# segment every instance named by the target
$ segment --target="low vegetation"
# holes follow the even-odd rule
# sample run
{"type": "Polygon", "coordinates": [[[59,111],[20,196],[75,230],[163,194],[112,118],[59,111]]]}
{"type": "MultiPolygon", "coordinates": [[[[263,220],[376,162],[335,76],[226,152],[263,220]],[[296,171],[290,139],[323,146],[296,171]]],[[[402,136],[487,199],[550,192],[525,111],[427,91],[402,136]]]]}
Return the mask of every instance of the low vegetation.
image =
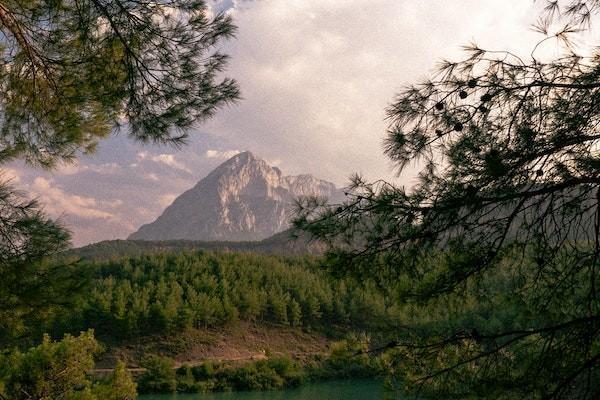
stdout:
{"type": "Polygon", "coordinates": [[[101,352],[101,347],[94,337],[93,332],[89,331],[76,336],[67,335],[60,341],[52,341],[48,336],[44,336],[42,343],[23,352],[16,350],[0,357],[0,365],[4,367],[0,372],[0,398],[8,398],[15,400],[44,399],[87,400],[131,400],[137,398],[136,385],[123,363],[118,363],[110,375],[103,379],[94,381],[88,372],[94,367],[94,356],[101,352]]]}
{"type": "Polygon", "coordinates": [[[268,390],[277,390],[297,386],[306,381],[345,378],[366,378],[378,376],[382,373],[381,360],[367,355],[365,351],[368,341],[366,336],[351,335],[348,339],[336,342],[332,345],[330,354],[314,356],[302,363],[287,356],[274,357],[238,365],[228,363],[208,361],[195,366],[185,365],[175,369],[173,361],[166,357],[150,356],[142,363],[147,369],[139,380],[140,393],[175,392],[193,393],[215,391],[268,390]]]}

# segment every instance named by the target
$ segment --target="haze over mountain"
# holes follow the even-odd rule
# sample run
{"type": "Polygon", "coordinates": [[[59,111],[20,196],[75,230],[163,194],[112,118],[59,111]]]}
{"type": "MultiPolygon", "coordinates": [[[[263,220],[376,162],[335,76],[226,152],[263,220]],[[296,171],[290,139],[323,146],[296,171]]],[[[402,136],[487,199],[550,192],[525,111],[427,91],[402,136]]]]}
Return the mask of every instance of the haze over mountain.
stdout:
{"type": "Polygon", "coordinates": [[[264,239],[288,228],[295,197],[312,196],[326,197],[332,202],[340,201],[344,195],[332,183],[318,179],[310,175],[286,176],[276,167],[269,166],[266,161],[256,158],[251,152],[244,152],[236,155],[219,166],[192,188],[175,199],[154,222],[144,225],[136,232],[130,235],[128,239],[135,240],[166,240],[183,239],[190,240],[251,241],[264,239]]]}

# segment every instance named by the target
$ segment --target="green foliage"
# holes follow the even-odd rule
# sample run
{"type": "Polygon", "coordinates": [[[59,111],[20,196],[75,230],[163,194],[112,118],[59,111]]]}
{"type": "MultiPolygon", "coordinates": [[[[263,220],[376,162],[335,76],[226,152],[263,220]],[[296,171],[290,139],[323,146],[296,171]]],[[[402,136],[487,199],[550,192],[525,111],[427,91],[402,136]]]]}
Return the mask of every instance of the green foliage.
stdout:
{"type": "Polygon", "coordinates": [[[183,366],[177,370],[177,391],[192,393],[197,392],[239,390],[276,390],[300,385],[306,376],[300,365],[288,358],[282,357],[252,362],[239,367],[207,362],[193,367],[183,366]]]}
{"type": "MultiPolygon", "coordinates": [[[[300,326],[302,321],[302,315],[301,306],[295,299],[291,299],[288,305],[288,310],[287,312],[289,316],[290,324],[293,326],[300,326]]],[[[340,322],[344,322],[343,320],[340,322]]]]}
{"type": "Polygon", "coordinates": [[[137,385],[133,380],[130,373],[127,371],[125,363],[119,361],[110,375],[104,380],[94,385],[92,391],[98,400],[135,400],[137,397],[137,385]]]}
{"type": "Polygon", "coordinates": [[[8,361],[12,367],[6,382],[6,391],[15,395],[19,398],[33,396],[37,398],[68,398],[78,391],[89,389],[89,381],[86,376],[87,371],[93,367],[93,355],[99,351],[100,347],[93,337],[93,333],[89,332],[76,337],[66,335],[61,342],[52,342],[49,337],[45,336],[43,342],[38,346],[30,349],[24,353],[17,352],[10,357],[8,361]]]}
{"type": "Polygon", "coordinates": [[[206,380],[210,379],[214,376],[215,372],[215,367],[212,362],[208,361],[192,368],[192,372],[194,379],[199,380],[206,380]]]}
{"type": "Polygon", "coordinates": [[[92,383],[87,374],[94,366],[93,355],[99,352],[100,346],[95,339],[92,332],[88,331],[76,337],[67,334],[60,342],[52,342],[48,336],[44,336],[43,342],[39,345],[29,349],[25,352],[15,351],[0,360],[5,395],[14,400],[23,399],[57,400],[66,399],[97,399],[92,393],[92,383]]]}
{"type": "MultiPolygon", "coordinates": [[[[278,390],[300,385],[307,380],[362,378],[372,378],[380,375],[382,371],[379,359],[369,356],[366,352],[368,341],[365,335],[351,336],[346,340],[335,343],[330,354],[326,356],[318,356],[304,364],[286,357],[276,357],[252,362],[239,366],[208,362],[192,367],[185,365],[177,369],[176,373],[177,387],[178,392],[192,393],[216,391],[278,390]]],[[[172,387],[155,385],[144,390],[151,392],[163,393],[172,391],[172,387]]]]}
{"type": "Polygon", "coordinates": [[[495,398],[594,399],[600,397],[600,274],[600,177],[598,121],[598,100],[600,96],[600,58],[596,52],[585,58],[573,53],[570,39],[580,22],[583,28],[600,9],[598,0],[582,1],[550,0],[536,29],[546,36],[528,57],[520,57],[508,51],[487,51],[474,44],[466,46],[463,60],[443,62],[433,78],[402,90],[388,109],[390,125],[384,149],[400,173],[411,164],[420,167],[417,183],[409,189],[379,180],[370,184],[358,176],[353,179],[346,202],[333,208],[316,199],[307,199],[300,206],[296,224],[332,246],[328,256],[332,273],[372,282],[384,293],[399,298],[403,326],[388,342],[393,355],[388,369],[399,379],[402,388],[418,395],[495,398]],[[558,17],[568,21],[553,37],[568,47],[558,58],[541,61],[536,51],[548,43],[550,26],[558,17]]]}
{"type": "Polygon", "coordinates": [[[76,271],[76,263],[50,262],[43,257],[65,250],[69,236],[60,224],[44,216],[37,202],[26,199],[24,195],[14,190],[9,184],[0,182],[0,211],[2,215],[0,219],[0,274],[3,278],[0,282],[0,347],[7,343],[13,343],[28,332],[25,326],[33,321],[44,319],[49,312],[60,305],[71,305],[74,298],[64,294],[75,292],[86,283],[86,275],[76,271]],[[62,299],[59,305],[56,299],[62,299]]]}
{"type": "Polygon", "coordinates": [[[173,361],[168,358],[153,355],[149,355],[141,364],[146,370],[140,378],[138,384],[139,391],[142,393],[165,393],[174,392],[177,388],[177,380],[173,361]]]}
{"type": "Polygon", "coordinates": [[[178,0],[160,3],[116,0],[106,1],[93,0],[23,1],[7,0],[0,9],[0,21],[6,38],[0,57],[3,120],[0,129],[3,144],[0,163],[15,157],[24,157],[32,163],[50,165],[58,159],[73,157],[78,149],[92,150],[97,140],[109,134],[112,128],[126,122],[131,136],[144,141],[180,143],[185,137],[184,129],[211,116],[219,107],[238,98],[239,94],[235,81],[219,78],[228,58],[216,49],[221,41],[231,37],[235,30],[227,15],[209,16],[203,0],[178,0]]]}
{"type": "Polygon", "coordinates": [[[327,279],[318,267],[318,259],[308,256],[291,258],[243,253],[197,253],[162,254],[100,262],[83,263],[81,269],[94,276],[94,287],[85,299],[66,313],[58,312],[38,328],[42,331],[47,330],[56,334],[92,326],[99,335],[120,339],[155,333],[169,334],[190,327],[200,328],[221,326],[238,320],[251,321],[259,320],[275,324],[322,328],[331,331],[337,326],[350,326],[369,328],[384,326],[393,316],[393,310],[385,306],[382,295],[372,288],[344,282],[335,282],[327,279]]]}
{"type": "Polygon", "coordinates": [[[309,376],[313,379],[365,378],[370,378],[378,376],[383,373],[379,359],[370,355],[368,351],[370,347],[370,338],[366,333],[360,334],[350,334],[346,339],[336,342],[331,345],[331,353],[327,358],[319,360],[309,365],[307,369],[309,376]]]}

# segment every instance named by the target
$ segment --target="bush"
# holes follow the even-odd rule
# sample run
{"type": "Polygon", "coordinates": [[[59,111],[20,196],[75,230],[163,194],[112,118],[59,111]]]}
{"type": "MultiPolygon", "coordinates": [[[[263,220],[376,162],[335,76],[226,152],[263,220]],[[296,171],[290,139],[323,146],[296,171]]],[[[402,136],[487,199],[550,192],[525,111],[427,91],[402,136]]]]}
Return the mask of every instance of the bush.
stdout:
{"type": "Polygon", "coordinates": [[[94,366],[94,355],[100,351],[101,347],[95,339],[92,331],[83,332],[78,336],[65,335],[61,341],[53,341],[46,335],[40,345],[29,349],[23,353],[16,351],[0,359],[0,397],[14,400],[39,399],[132,400],[136,398],[135,385],[124,364],[119,363],[111,375],[105,380],[94,385],[88,373],[94,366]]]}
{"type": "Polygon", "coordinates": [[[301,384],[303,380],[305,375],[301,366],[287,357],[277,357],[279,358],[268,359],[266,362],[269,368],[273,369],[276,373],[284,379],[286,388],[287,387],[297,386],[301,384]]]}
{"type": "Polygon", "coordinates": [[[147,369],[139,379],[138,386],[140,393],[171,393],[176,391],[177,387],[177,379],[173,361],[169,358],[153,355],[146,357],[141,366],[147,369]]]}
{"type": "Polygon", "coordinates": [[[185,365],[177,369],[176,373],[177,385],[177,392],[191,393],[199,391],[196,384],[196,380],[193,374],[192,367],[185,365]]]}
{"type": "Polygon", "coordinates": [[[284,379],[278,375],[276,371],[269,367],[266,362],[258,362],[260,363],[250,364],[238,369],[232,371],[231,375],[227,377],[228,379],[236,390],[267,390],[280,389],[284,387],[284,379]]]}
{"type": "Polygon", "coordinates": [[[193,367],[192,370],[193,375],[196,380],[205,380],[213,378],[214,374],[214,366],[212,362],[208,361],[204,363],[193,367]]]}
{"type": "Polygon", "coordinates": [[[143,364],[148,369],[140,379],[139,386],[141,392],[164,393],[176,391],[190,393],[214,391],[249,390],[274,390],[300,385],[305,375],[301,366],[289,358],[283,357],[259,361],[247,364],[241,367],[225,366],[221,364],[214,364],[210,361],[193,367],[185,365],[175,371],[172,369],[173,363],[167,359],[151,355],[143,364]]]}
{"type": "Polygon", "coordinates": [[[126,367],[125,363],[121,362],[118,362],[113,371],[105,380],[94,385],[93,390],[94,395],[99,399],[104,400],[133,400],[137,398],[137,394],[136,385],[126,367]]]}
{"type": "Polygon", "coordinates": [[[173,371],[173,361],[155,356],[149,357],[144,364],[148,370],[140,379],[139,386],[141,392],[168,393],[176,390],[180,392],[193,393],[214,391],[249,390],[276,390],[300,385],[307,377],[315,379],[344,378],[362,378],[378,376],[380,370],[376,359],[370,357],[366,354],[359,354],[358,349],[364,347],[366,336],[350,338],[333,344],[331,354],[327,357],[315,357],[311,365],[303,366],[287,357],[278,357],[249,363],[240,367],[230,366],[208,362],[192,367],[185,365],[173,371]]]}
{"type": "Polygon", "coordinates": [[[380,368],[377,359],[369,356],[365,350],[368,350],[369,340],[367,335],[364,334],[360,335],[350,335],[347,339],[333,343],[329,357],[317,360],[307,368],[312,379],[348,378],[367,378],[374,377],[380,374],[380,368]]]}

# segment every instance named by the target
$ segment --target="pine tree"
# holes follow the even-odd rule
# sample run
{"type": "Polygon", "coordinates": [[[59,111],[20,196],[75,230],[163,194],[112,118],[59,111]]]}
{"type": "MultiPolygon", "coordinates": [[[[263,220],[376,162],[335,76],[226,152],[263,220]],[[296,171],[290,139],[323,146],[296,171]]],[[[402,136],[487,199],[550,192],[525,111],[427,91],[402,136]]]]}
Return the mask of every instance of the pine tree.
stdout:
{"type": "Polygon", "coordinates": [[[573,53],[570,38],[580,28],[585,29],[600,9],[600,1],[548,0],[545,13],[535,30],[547,36],[527,59],[509,52],[487,51],[473,44],[466,47],[467,56],[461,61],[443,61],[436,77],[402,91],[388,109],[390,127],[384,150],[400,171],[412,164],[421,168],[417,184],[409,190],[383,181],[370,183],[357,176],[349,190],[348,201],[332,208],[313,198],[303,202],[296,224],[332,245],[329,257],[333,272],[373,283],[405,300],[408,327],[396,334],[402,338],[389,342],[397,361],[395,372],[406,390],[442,396],[469,395],[485,398],[505,397],[594,399],[600,396],[600,239],[600,168],[598,123],[600,119],[600,54],[583,57],[573,53]],[[568,45],[559,59],[542,61],[537,53],[550,37],[568,45]],[[549,33],[559,18],[561,26],[556,34],[549,33]]]}
{"type": "Polygon", "coordinates": [[[292,298],[288,304],[288,311],[287,311],[289,318],[290,324],[295,327],[303,325],[302,324],[302,312],[300,304],[294,299],[292,298]]]}
{"type": "Polygon", "coordinates": [[[236,99],[239,93],[234,81],[217,77],[228,59],[215,49],[219,42],[232,36],[234,28],[229,17],[221,14],[210,18],[203,0],[173,0],[169,2],[108,0],[59,0],[50,2],[41,0],[6,0],[0,8],[0,24],[6,40],[2,50],[1,81],[3,117],[1,129],[2,141],[0,164],[13,157],[24,157],[32,163],[50,165],[59,158],[72,157],[78,149],[91,150],[96,142],[125,121],[130,135],[144,141],[180,143],[185,137],[181,130],[209,117],[221,106],[236,99]]]}
{"type": "MultiPolygon", "coordinates": [[[[228,58],[216,49],[222,41],[231,37],[236,32],[230,18],[223,14],[211,16],[202,0],[139,1],[109,0],[5,0],[0,5],[0,28],[3,34],[0,67],[0,166],[19,157],[32,165],[50,168],[61,162],[70,161],[82,152],[91,152],[99,140],[122,128],[134,139],[144,142],[183,144],[190,128],[212,116],[219,108],[236,100],[240,96],[234,80],[220,77],[228,58]]],[[[1,325],[0,340],[11,331],[23,329],[19,326],[26,315],[58,301],[65,303],[85,282],[83,274],[69,275],[75,267],[60,265],[51,268],[43,259],[63,251],[69,244],[69,234],[61,225],[45,216],[38,204],[15,190],[4,178],[0,178],[0,273],[3,277],[0,283],[0,317],[10,323],[1,325]]]]}
{"type": "Polygon", "coordinates": [[[136,384],[133,380],[130,372],[128,371],[124,362],[118,361],[112,372],[105,381],[95,385],[92,390],[93,393],[98,400],[133,400],[137,399],[137,395],[136,384]]]}
{"type": "Polygon", "coordinates": [[[23,353],[16,351],[9,356],[4,369],[5,394],[8,398],[17,400],[36,399],[57,399],[74,398],[78,395],[91,400],[95,400],[90,391],[92,383],[87,374],[94,365],[93,355],[99,352],[100,346],[95,339],[92,332],[87,332],[75,337],[67,335],[61,341],[55,342],[46,336],[41,344],[23,353]]]}

